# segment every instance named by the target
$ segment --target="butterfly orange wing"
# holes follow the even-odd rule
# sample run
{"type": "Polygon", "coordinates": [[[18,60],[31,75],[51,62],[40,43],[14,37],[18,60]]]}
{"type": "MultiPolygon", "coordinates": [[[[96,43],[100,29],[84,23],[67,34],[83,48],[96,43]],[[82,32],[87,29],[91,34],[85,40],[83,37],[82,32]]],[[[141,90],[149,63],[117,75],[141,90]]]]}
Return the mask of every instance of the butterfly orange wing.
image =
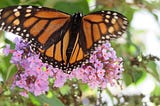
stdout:
{"type": "Polygon", "coordinates": [[[1,29],[18,35],[30,42],[32,46],[34,51],[42,53],[41,54],[41,58],[43,62],[48,62],[54,66],[55,67],[62,67],[62,64],[66,63],[67,56],[66,55],[66,49],[68,48],[69,38],[69,32],[68,30],[71,16],[70,15],[63,12],[57,10],[44,7],[28,6],[11,6],[11,7],[0,9],[0,27],[1,29]]]}
{"type": "Polygon", "coordinates": [[[127,28],[128,22],[125,16],[124,16],[119,13],[112,11],[100,11],[92,13],[91,13],[83,17],[82,20],[81,29],[79,34],[78,32],[78,36],[79,38],[77,42],[79,43],[75,44],[74,49],[72,53],[72,55],[70,59],[70,63],[77,63],[78,61],[83,62],[84,62],[89,59],[90,55],[92,54],[96,47],[103,44],[108,40],[110,40],[110,38],[117,38],[121,36],[127,28]]]}
{"type": "MultiPolygon", "coordinates": [[[[45,46],[51,42],[51,41],[48,40],[52,40],[52,43],[56,43],[61,39],[58,34],[54,34],[54,33],[62,31],[66,28],[69,26],[67,26],[70,20],[70,15],[56,10],[44,7],[28,6],[14,6],[6,8],[0,10],[0,25],[2,30],[8,31],[21,36],[31,42],[31,44],[43,47],[44,45],[46,49],[47,47],[45,46]],[[53,41],[54,37],[56,40],[53,41]],[[50,39],[51,38],[53,39],[50,39]]],[[[63,33],[65,33],[64,31],[63,33]]]]}
{"type": "Polygon", "coordinates": [[[30,42],[32,46],[34,51],[41,53],[41,58],[43,62],[46,62],[51,64],[55,67],[62,69],[68,73],[74,68],[81,65],[84,61],[88,59],[90,55],[95,49],[95,47],[104,43],[111,38],[116,38],[122,35],[126,29],[127,25],[127,20],[124,16],[119,13],[111,11],[102,11],[91,13],[83,17],[81,21],[81,26],[78,30],[77,34],[76,39],[73,45],[70,45],[73,47],[69,57],[69,62],[68,60],[68,56],[66,52],[70,49],[69,45],[70,39],[70,35],[73,31],[68,28],[72,23],[71,19],[71,15],[65,13],[60,11],[43,7],[27,6],[14,6],[3,9],[0,9],[0,28],[6,31],[14,33],[21,36],[25,39],[30,42]]]}
{"type": "Polygon", "coordinates": [[[82,34],[81,38],[83,42],[85,39],[85,45],[82,45],[84,49],[90,51],[90,49],[94,49],[94,47],[98,47],[97,46],[102,44],[105,43],[106,40],[110,40],[110,38],[117,38],[121,36],[127,28],[128,22],[126,18],[126,17],[121,14],[117,12],[111,11],[99,11],[97,12],[91,13],[83,17],[82,22],[82,29],[81,36],[82,34]]]}

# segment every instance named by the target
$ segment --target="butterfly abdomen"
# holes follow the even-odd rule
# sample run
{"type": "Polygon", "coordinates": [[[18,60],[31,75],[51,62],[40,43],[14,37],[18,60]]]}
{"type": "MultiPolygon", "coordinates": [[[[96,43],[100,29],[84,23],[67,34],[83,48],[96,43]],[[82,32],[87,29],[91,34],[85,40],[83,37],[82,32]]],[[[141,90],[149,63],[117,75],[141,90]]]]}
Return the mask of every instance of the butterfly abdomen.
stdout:
{"type": "Polygon", "coordinates": [[[78,34],[81,26],[82,16],[82,14],[80,13],[75,13],[77,14],[73,14],[71,18],[70,26],[69,30],[70,29],[69,33],[70,31],[69,37],[70,35],[69,44],[66,52],[67,58],[67,62],[69,63],[70,58],[74,49],[77,45],[79,36],[78,34]]]}

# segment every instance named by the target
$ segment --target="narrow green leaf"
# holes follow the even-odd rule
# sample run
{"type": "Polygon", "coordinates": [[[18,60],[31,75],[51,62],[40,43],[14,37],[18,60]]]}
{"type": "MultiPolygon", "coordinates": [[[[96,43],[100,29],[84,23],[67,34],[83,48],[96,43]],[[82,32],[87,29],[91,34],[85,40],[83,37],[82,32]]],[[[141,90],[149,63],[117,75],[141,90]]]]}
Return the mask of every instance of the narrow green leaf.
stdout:
{"type": "Polygon", "coordinates": [[[44,95],[40,95],[42,96],[38,96],[37,98],[41,104],[41,105],[48,104],[50,106],[65,106],[57,97],[53,96],[52,98],[48,98],[44,95]]]}

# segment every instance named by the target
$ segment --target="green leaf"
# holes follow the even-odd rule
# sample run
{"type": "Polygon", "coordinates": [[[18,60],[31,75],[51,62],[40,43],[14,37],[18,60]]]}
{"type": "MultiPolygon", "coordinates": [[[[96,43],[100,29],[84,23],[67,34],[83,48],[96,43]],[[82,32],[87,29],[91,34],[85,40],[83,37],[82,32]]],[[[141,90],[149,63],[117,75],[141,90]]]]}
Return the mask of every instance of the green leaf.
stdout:
{"type": "Polygon", "coordinates": [[[143,81],[145,80],[146,76],[147,75],[145,71],[139,71],[141,70],[132,72],[132,76],[135,83],[135,84],[139,84],[143,81]]]}
{"type": "Polygon", "coordinates": [[[90,89],[88,85],[86,84],[80,83],[80,87],[82,90],[84,92],[90,89]]]}
{"type": "MultiPolygon", "coordinates": [[[[34,105],[36,106],[40,106],[40,100],[36,97],[31,94],[30,93],[29,97],[34,105]]],[[[41,102],[42,102],[42,101],[41,100],[41,102]]]]}
{"type": "Polygon", "coordinates": [[[60,91],[62,95],[66,95],[69,94],[70,90],[70,87],[68,85],[64,85],[64,86],[60,88],[60,91]]]}
{"type": "Polygon", "coordinates": [[[131,84],[132,82],[132,78],[129,74],[125,73],[123,73],[123,79],[125,82],[125,83],[127,86],[131,84]]]}
{"type": "Polygon", "coordinates": [[[73,14],[73,13],[80,12],[86,14],[90,11],[89,10],[88,4],[86,0],[79,0],[76,2],[69,2],[65,1],[61,2],[61,1],[56,3],[54,7],[55,8],[62,11],[73,14]]]}
{"type": "Polygon", "coordinates": [[[160,86],[156,86],[152,93],[150,94],[156,96],[160,96],[160,86]]]}
{"type": "Polygon", "coordinates": [[[0,0],[0,8],[2,8],[13,5],[18,5],[19,4],[19,0],[0,0]]]}
{"type": "Polygon", "coordinates": [[[53,98],[48,98],[44,95],[43,95],[36,97],[41,104],[41,106],[45,104],[48,104],[50,106],[65,106],[57,97],[53,96],[51,97],[53,98]]]}
{"type": "Polygon", "coordinates": [[[43,5],[45,1],[46,0],[23,0],[25,1],[21,0],[20,5],[30,5],[39,6],[43,6],[43,5]]]}
{"type": "Polygon", "coordinates": [[[160,76],[158,72],[156,63],[154,61],[150,61],[148,62],[147,63],[147,67],[149,75],[150,73],[158,82],[160,80],[160,76]]]}
{"type": "Polygon", "coordinates": [[[148,67],[152,70],[150,71],[154,71],[153,72],[157,77],[158,73],[157,70],[158,72],[157,67],[157,66],[155,62],[153,61],[151,61],[147,63],[147,67],[148,67]]]}

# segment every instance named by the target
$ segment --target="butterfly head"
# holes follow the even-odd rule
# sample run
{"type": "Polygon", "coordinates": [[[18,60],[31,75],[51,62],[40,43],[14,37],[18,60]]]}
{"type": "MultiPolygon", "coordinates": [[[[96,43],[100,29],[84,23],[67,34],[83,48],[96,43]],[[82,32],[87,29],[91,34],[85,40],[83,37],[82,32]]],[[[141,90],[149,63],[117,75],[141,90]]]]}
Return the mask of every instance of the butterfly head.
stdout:
{"type": "Polygon", "coordinates": [[[83,17],[82,13],[78,12],[74,14],[73,13],[72,18],[74,22],[81,21],[82,15],[83,17]]]}

